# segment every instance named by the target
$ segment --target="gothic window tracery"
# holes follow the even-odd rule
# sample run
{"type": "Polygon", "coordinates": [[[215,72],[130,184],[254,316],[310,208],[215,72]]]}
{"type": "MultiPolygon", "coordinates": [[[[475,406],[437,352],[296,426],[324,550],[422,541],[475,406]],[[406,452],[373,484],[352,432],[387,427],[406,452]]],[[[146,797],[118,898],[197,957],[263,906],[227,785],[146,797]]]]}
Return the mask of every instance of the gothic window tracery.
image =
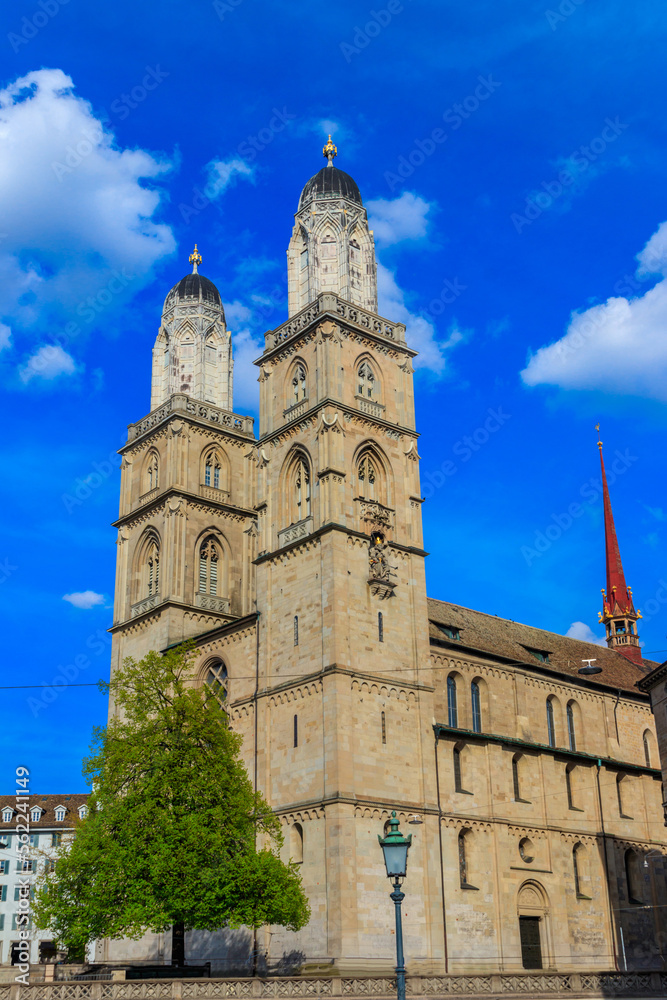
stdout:
{"type": "Polygon", "coordinates": [[[295,367],[292,379],[292,403],[295,404],[307,397],[307,387],[305,367],[299,362],[295,367]]]}
{"type": "Polygon", "coordinates": [[[158,487],[159,475],[159,464],[157,454],[153,452],[149,456],[147,468],[147,491],[150,491],[158,487]]]}
{"type": "Polygon", "coordinates": [[[226,666],[221,660],[217,660],[208,665],[205,678],[205,684],[213,694],[221,708],[225,710],[228,694],[228,674],[226,666]]]}
{"type": "Polygon", "coordinates": [[[159,550],[156,539],[152,539],[148,547],[146,557],[146,588],[147,596],[153,596],[159,593],[159,550]]]}
{"type": "Polygon", "coordinates": [[[212,452],[206,457],[204,473],[204,484],[207,486],[212,486],[218,490],[220,487],[220,472],[221,464],[219,455],[215,452],[212,452]]]}
{"type": "Polygon", "coordinates": [[[357,370],[357,394],[365,398],[374,399],[376,398],[377,385],[374,372],[370,364],[366,361],[362,361],[357,370]]]}
{"type": "Polygon", "coordinates": [[[359,488],[359,492],[362,497],[373,500],[377,499],[377,485],[378,475],[376,465],[373,459],[369,454],[365,454],[359,461],[357,473],[357,480],[359,488]]]}
{"type": "Polygon", "coordinates": [[[310,515],[310,469],[307,460],[301,455],[297,461],[294,472],[293,483],[293,492],[296,517],[296,521],[302,520],[310,515]]]}
{"type": "Polygon", "coordinates": [[[199,555],[199,593],[216,596],[218,593],[218,575],[219,553],[218,545],[213,537],[209,537],[201,544],[199,555]]]}

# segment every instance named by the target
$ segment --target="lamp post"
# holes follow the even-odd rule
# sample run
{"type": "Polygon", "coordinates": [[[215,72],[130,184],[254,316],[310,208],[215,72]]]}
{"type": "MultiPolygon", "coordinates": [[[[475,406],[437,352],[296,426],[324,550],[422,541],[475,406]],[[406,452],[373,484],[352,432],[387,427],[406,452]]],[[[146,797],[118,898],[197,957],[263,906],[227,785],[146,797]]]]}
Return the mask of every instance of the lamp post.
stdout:
{"type": "Polygon", "coordinates": [[[388,878],[393,879],[393,891],[389,894],[395,906],[396,942],[397,963],[396,967],[397,987],[397,1000],[405,1000],[406,995],[405,972],[403,949],[401,906],[404,896],[401,890],[401,880],[406,877],[407,857],[412,838],[411,834],[406,838],[399,832],[399,820],[393,810],[389,822],[390,830],[384,838],[378,836],[378,840],[383,851],[384,861],[388,878]]]}

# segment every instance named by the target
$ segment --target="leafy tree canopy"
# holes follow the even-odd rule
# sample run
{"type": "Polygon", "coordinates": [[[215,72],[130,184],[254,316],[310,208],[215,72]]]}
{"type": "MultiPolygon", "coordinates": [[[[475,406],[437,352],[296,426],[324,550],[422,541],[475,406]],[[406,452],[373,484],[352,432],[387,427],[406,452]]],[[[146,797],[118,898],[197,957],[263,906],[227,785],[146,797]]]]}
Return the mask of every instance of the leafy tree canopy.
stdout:
{"type": "Polygon", "coordinates": [[[226,926],[278,924],[296,931],[307,923],[310,913],[297,866],[283,863],[277,853],[282,843],[280,825],[261,793],[254,792],[240,754],[242,737],[229,729],[226,715],[214,692],[206,686],[194,687],[190,682],[191,643],[161,655],[152,650],[139,662],[128,657],[107,686],[117,712],[106,728],[95,729],[90,757],[84,761],[83,772],[93,787],[87,817],[77,824],[73,842],[60,850],[55,870],[42,876],[34,909],[38,925],[51,928],[57,940],[73,954],[80,954],[86,941],[101,938],[139,937],[147,930],[158,932],[181,923],[188,929],[214,930],[226,926]]]}

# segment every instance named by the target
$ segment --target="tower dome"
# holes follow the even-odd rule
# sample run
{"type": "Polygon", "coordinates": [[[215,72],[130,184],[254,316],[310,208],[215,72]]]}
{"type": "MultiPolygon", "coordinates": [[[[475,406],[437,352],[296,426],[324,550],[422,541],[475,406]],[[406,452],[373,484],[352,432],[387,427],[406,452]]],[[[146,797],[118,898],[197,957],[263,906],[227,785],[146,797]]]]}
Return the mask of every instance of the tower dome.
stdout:
{"type": "Polygon", "coordinates": [[[376,265],[373,236],[368,227],[368,220],[358,185],[350,175],[333,165],[337,150],[330,136],[322,151],[328,163],[307,181],[301,193],[288,253],[289,314],[293,315],[325,292],[332,292],[355,305],[377,313],[377,298],[376,265]]]}
{"type": "Polygon", "coordinates": [[[231,338],[226,328],[225,316],[220,293],[213,282],[197,272],[202,260],[196,246],[189,258],[193,270],[171,288],[164,301],[161,324],[153,352],[152,410],[164,402],[174,393],[181,393],[227,410],[232,410],[232,372],[233,368],[231,338]]]}

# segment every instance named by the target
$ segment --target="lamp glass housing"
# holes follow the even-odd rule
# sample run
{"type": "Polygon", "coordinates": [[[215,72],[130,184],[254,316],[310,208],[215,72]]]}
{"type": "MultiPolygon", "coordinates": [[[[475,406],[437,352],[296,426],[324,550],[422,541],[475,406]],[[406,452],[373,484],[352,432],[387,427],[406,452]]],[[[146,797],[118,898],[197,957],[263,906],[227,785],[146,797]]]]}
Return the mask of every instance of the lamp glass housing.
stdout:
{"type": "Polygon", "coordinates": [[[411,833],[406,839],[399,831],[399,823],[394,810],[390,820],[390,830],[385,838],[378,836],[379,843],[382,848],[387,877],[391,879],[406,877],[408,851],[411,844],[412,837],[411,833]]]}

